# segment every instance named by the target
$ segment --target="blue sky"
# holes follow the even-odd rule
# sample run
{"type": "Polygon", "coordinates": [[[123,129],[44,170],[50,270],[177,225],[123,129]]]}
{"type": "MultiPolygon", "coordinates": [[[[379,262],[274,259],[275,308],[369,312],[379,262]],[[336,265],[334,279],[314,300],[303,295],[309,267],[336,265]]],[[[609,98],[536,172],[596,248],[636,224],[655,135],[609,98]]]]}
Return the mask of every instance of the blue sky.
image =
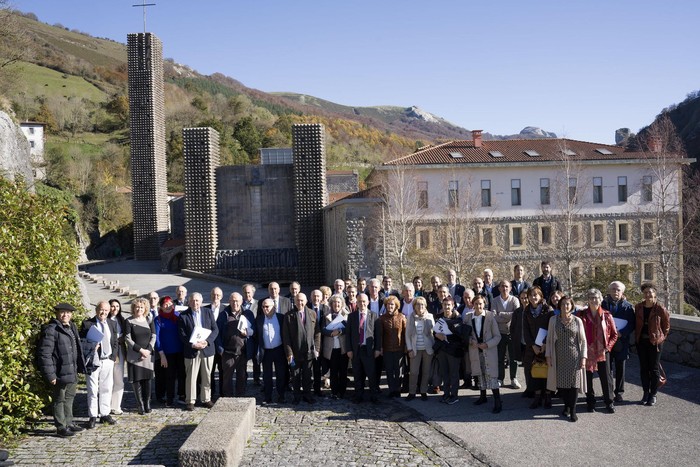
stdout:
{"type": "MultiPolygon", "coordinates": [[[[158,4],[147,11],[147,29],[163,39],[164,55],[208,75],[219,71],[250,87],[270,92],[283,91],[302,93],[350,106],[394,105],[417,106],[468,129],[480,129],[497,134],[518,133],[524,126],[536,126],[569,138],[612,144],[616,128],[628,127],[635,131],[650,122],[665,106],[682,101],[689,92],[700,89],[700,62],[698,58],[700,2],[696,0],[653,1],[649,0],[524,1],[412,0],[336,1],[304,0],[147,0],[158,4]]],[[[141,0],[10,0],[16,9],[35,13],[42,21],[125,42],[127,33],[143,31],[142,9],[131,7],[141,0]]]]}

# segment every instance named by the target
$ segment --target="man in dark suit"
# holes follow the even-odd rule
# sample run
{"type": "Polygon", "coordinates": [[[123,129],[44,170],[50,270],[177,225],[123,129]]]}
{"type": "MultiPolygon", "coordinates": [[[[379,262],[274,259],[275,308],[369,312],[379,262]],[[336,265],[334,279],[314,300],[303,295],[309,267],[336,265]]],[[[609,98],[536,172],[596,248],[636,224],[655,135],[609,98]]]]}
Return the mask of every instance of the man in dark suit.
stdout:
{"type": "MultiPolygon", "coordinates": [[[[268,290],[269,296],[267,297],[273,300],[276,313],[287,314],[293,307],[293,305],[289,298],[280,296],[280,285],[276,282],[270,282],[268,286],[268,290]]],[[[258,313],[262,311],[260,306],[261,302],[258,302],[258,313]]]]}
{"type": "Polygon", "coordinates": [[[236,378],[235,393],[236,397],[241,397],[245,394],[247,361],[252,355],[253,345],[248,343],[254,335],[255,319],[252,312],[243,310],[242,305],[243,299],[241,294],[235,292],[230,295],[229,305],[218,315],[217,324],[219,332],[216,342],[217,352],[220,356],[223,370],[221,376],[223,384],[222,396],[230,397],[234,395],[232,384],[233,373],[235,372],[236,378]],[[246,322],[244,327],[241,323],[242,320],[246,322]]]}
{"type": "MultiPolygon", "coordinates": [[[[223,301],[223,293],[222,289],[218,287],[213,287],[210,293],[211,302],[204,306],[211,310],[215,320],[218,324],[218,319],[220,314],[227,306],[223,301]]],[[[211,378],[212,395],[217,388],[214,382],[215,378],[214,374],[218,371],[219,378],[218,393],[219,395],[223,395],[223,364],[221,359],[221,355],[217,352],[215,353],[210,380],[211,378]]]]}
{"type": "MultiPolygon", "coordinates": [[[[243,284],[242,289],[243,303],[242,307],[244,311],[250,311],[256,319],[257,318],[259,306],[258,302],[254,297],[256,290],[252,284],[243,284]]],[[[260,362],[258,359],[258,352],[256,347],[257,343],[257,340],[253,340],[253,355],[252,360],[254,385],[260,385],[260,379],[261,369],[260,362]]]]}
{"type": "Polygon", "coordinates": [[[511,285],[511,295],[519,297],[521,292],[530,288],[531,284],[524,279],[524,269],[522,265],[516,264],[514,268],[514,278],[510,281],[511,285]]]}
{"type": "Polygon", "coordinates": [[[365,376],[368,378],[372,402],[377,402],[377,396],[373,389],[377,386],[375,366],[375,358],[381,354],[381,335],[377,323],[379,316],[368,309],[369,300],[366,294],[359,294],[358,299],[358,311],[350,314],[347,320],[346,335],[348,351],[347,355],[352,361],[353,373],[355,384],[355,395],[354,402],[359,403],[363,400],[365,376]]]}
{"type": "Polygon", "coordinates": [[[379,296],[382,302],[389,296],[394,296],[400,300],[401,298],[399,291],[392,287],[393,281],[391,277],[385,274],[382,281],[382,288],[379,292],[379,296]]]}
{"type": "Polygon", "coordinates": [[[556,290],[561,291],[562,289],[560,281],[556,277],[552,275],[552,268],[549,261],[542,261],[541,264],[542,275],[537,278],[533,282],[533,286],[539,287],[542,291],[545,301],[549,302],[550,295],[556,290]]]}
{"type": "Polygon", "coordinates": [[[197,374],[199,374],[201,379],[200,385],[201,403],[208,408],[212,408],[210,378],[216,348],[215,344],[218,334],[218,329],[213,314],[209,308],[202,308],[202,295],[196,291],[189,297],[189,308],[180,314],[178,321],[178,328],[180,339],[183,344],[183,350],[186,374],[186,410],[193,411],[195,402],[197,374]],[[207,338],[190,343],[195,328],[201,328],[211,331],[207,338]]]}
{"type": "MultiPolygon", "coordinates": [[[[323,293],[317,289],[311,292],[311,301],[309,306],[313,311],[316,316],[317,323],[319,323],[319,328],[321,328],[322,318],[331,312],[328,305],[322,303],[323,297],[323,293]]],[[[313,382],[314,394],[319,397],[322,397],[321,388],[323,384],[323,375],[328,371],[326,360],[320,357],[314,360],[313,365],[313,382]]],[[[323,346],[319,346],[318,350],[320,351],[323,346]]],[[[322,341],[324,338],[322,335],[322,341]]]]}
{"type": "Polygon", "coordinates": [[[298,404],[302,398],[301,386],[303,386],[303,400],[308,403],[316,402],[311,396],[311,378],[313,361],[318,358],[321,347],[321,334],[319,324],[313,311],[307,307],[307,298],[305,294],[299,292],[295,298],[296,302],[295,307],[284,316],[282,333],[285,352],[286,357],[292,371],[292,379],[294,394],[293,404],[298,404]]]}
{"type": "Polygon", "coordinates": [[[449,269],[447,272],[447,282],[446,284],[448,288],[450,295],[454,300],[457,307],[461,302],[465,287],[457,282],[457,272],[453,269],[449,269]]]}
{"type": "Polygon", "coordinates": [[[115,321],[108,319],[110,311],[110,304],[106,301],[99,301],[95,309],[95,316],[84,321],[81,327],[80,336],[86,339],[90,329],[94,326],[102,337],[99,342],[91,341],[96,344],[96,353],[95,360],[99,359],[99,365],[87,375],[87,397],[89,418],[87,428],[94,429],[98,416],[101,423],[115,424],[116,420],[110,415],[113,383],[113,372],[117,354],[117,329],[115,321]]]}
{"type": "Polygon", "coordinates": [[[269,298],[261,301],[262,312],[256,318],[256,331],[255,338],[259,357],[258,361],[262,361],[263,392],[264,396],[263,405],[272,404],[273,385],[272,381],[274,364],[275,381],[278,397],[278,403],[284,403],[287,384],[287,365],[284,350],[282,334],[284,315],[274,312],[274,302],[269,298]]]}

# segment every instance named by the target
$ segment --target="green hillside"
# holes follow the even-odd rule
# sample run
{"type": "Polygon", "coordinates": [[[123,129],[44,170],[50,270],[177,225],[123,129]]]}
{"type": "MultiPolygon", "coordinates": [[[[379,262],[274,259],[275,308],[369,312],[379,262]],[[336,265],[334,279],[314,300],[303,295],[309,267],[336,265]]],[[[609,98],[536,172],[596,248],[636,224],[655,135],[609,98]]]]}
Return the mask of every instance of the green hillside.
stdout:
{"type": "Polygon", "coordinates": [[[44,67],[29,63],[20,63],[23,84],[22,91],[28,95],[34,97],[38,97],[43,96],[48,98],[57,97],[86,99],[95,103],[105,102],[109,96],[103,91],[81,77],[70,75],[44,67]]]}

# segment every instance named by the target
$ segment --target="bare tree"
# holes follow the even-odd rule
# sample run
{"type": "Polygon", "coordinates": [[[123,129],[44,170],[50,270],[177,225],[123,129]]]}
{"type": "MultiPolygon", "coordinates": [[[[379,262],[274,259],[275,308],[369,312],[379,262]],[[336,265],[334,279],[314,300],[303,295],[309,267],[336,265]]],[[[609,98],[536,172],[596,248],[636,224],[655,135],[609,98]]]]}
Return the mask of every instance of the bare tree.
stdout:
{"type": "Polygon", "coordinates": [[[18,15],[12,11],[8,0],[0,0],[0,94],[7,93],[16,84],[18,75],[16,65],[21,61],[25,59],[30,51],[30,41],[27,34],[20,25],[18,15]]]}
{"type": "Polygon", "coordinates": [[[697,189],[699,181],[698,176],[690,171],[689,164],[683,145],[670,118],[664,115],[654,122],[648,129],[645,140],[639,142],[647,160],[647,178],[642,180],[639,210],[655,221],[655,229],[648,233],[656,247],[655,262],[659,270],[659,291],[662,299],[672,312],[682,312],[683,298],[680,293],[683,282],[683,253],[684,237],[692,238],[697,230],[700,213],[700,195],[697,189]]]}
{"type": "MultiPolygon", "coordinates": [[[[553,172],[554,178],[549,180],[549,186],[540,188],[540,193],[543,217],[546,223],[550,225],[548,249],[542,248],[538,251],[542,256],[553,255],[564,267],[565,286],[569,295],[573,295],[576,280],[575,269],[584,256],[590,259],[592,252],[581,247],[585,242],[584,229],[581,220],[582,212],[590,202],[589,198],[591,184],[582,164],[582,154],[577,154],[569,150],[565,140],[560,140],[558,151],[560,157],[557,169],[553,172]]],[[[536,232],[544,247],[547,243],[544,232],[536,232]]]]}
{"type": "Polygon", "coordinates": [[[401,165],[392,165],[386,172],[382,185],[382,193],[385,203],[380,227],[384,248],[384,257],[386,262],[385,273],[390,272],[401,279],[401,283],[405,283],[414,268],[412,251],[415,252],[417,228],[423,220],[424,214],[420,204],[417,181],[412,169],[401,165]]]}

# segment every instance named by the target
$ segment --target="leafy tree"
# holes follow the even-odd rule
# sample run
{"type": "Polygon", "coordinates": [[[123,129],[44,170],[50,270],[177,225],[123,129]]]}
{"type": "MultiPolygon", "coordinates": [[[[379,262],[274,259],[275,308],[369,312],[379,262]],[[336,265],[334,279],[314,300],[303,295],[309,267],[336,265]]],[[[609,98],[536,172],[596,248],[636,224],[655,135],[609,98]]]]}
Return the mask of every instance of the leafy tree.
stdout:
{"type": "Polygon", "coordinates": [[[39,108],[38,112],[34,118],[35,121],[41,122],[46,124],[46,129],[48,133],[52,134],[56,134],[59,130],[57,121],[54,115],[45,102],[42,102],[39,108]]]}
{"type": "Polygon", "coordinates": [[[64,205],[45,196],[31,193],[23,181],[11,182],[0,178],[0,317],[3,331],[0,335],[0,346],[3,350],[0,354],[0,439],[6,439],[18,433],[25,425],[28,419],[36,418],[48,399],[49,389],[43,382],[34,366],[36,343],[41,327],[53,314],[52,306],[59,302],[69,302],[77,306],[81,302],[79,289],[75,274],[78,256],[76,244],[68,241],[62,234],[64,223],[64,205]]]}
{"type": "Polygon", "coordinates": [[[235,124],[233,134],[234,138],[238,141],[243,149],[248,155],[251,160],[257,156],[259,150],[262,146],[262,138],[259,131],[253,122],[252,117],[244,117],[235,124]]]}

